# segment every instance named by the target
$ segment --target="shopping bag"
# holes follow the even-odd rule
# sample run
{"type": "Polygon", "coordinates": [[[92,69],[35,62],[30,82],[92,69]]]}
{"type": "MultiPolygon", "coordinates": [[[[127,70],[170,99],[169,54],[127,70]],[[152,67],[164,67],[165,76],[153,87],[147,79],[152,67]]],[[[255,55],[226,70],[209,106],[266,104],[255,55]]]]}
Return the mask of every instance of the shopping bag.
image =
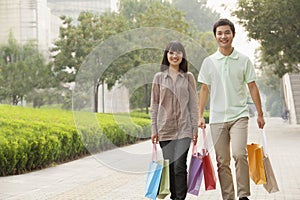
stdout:
{"type": "Polygon", "coordinates": [[[213,166],[210,155],[208,151],[208,147],[206,137],[205,129],[202,129],[203,135],[204,145],[202,161],[203,163],[204,178],[205,184],[205,190],[211,190],[216,189],[216,178],[213,166]]]}
{"type": "Polygon", "coordinates": [[[159,191],[159,187],[162,173],[163,167],[158,161],[157,163],[157,155],[156,144],[153,144],[152,159],[151,163],[150,163],[148,171],[146,180],[145,193],[145,197],[155,200],[159,191]]]}
{"type": "Polygon", "coordinates": [[[198,196],[199,192],[203,177],[203,172],[202,155],[199,153],[197,151],[196,145],[193,145],[192,152],[192,154],[189,167],[188,176],[188,193],[191,194],[198,196]]]}
{"type": "Polygon", "coordinates": [[[248,155],[249,171],[251,179],[253,180],[255,184],[266,184],[266,177],[264,165],[263,160],[264,156],[262,147],[258,144],[257,144],[251,143],[253,144],[247,145],[248,155]]]}
{"type": "Polygon", "coordinates": [[[266,175],[266,179],[267,183],[263,185],[267,192],[268,191],[269,193],[273,193],[279,191],[279,188],[276,180],[275,175],[273,171],[269,157],[264,157],[264,164],[266,175]]]}
{"type": "Polygon", "coordinates": [[[169,160],[161,160],[157,162],[162,165],[163,169],[162,172],[161,179],[159,187],[159,191],[157,197],[157,198],[162,199],[164,199],[169,193],[170,195],[170,179],[169,164],[169,160]]]}
{"type": "Polygon", "coordinates": [[[263,161],[266,175],[266,181],[267,183],[263,185],[267,192],[272,193],[279,191],[279,189],[274,172],[270,161],[267,145],[265,133],[263,128],[262,130],[262,135],[263,147],[264,157],[263,161]]]}

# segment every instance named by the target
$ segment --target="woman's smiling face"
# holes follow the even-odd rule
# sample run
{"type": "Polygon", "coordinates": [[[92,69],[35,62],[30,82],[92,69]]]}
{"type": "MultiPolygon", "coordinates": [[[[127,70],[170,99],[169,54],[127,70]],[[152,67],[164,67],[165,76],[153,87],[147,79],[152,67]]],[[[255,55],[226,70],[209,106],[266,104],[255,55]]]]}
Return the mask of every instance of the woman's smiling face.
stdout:
{"type": "Polygon", "coordinates": [[[179,64],[180,64],[182,60],[183,54],[181,51],[175,51],[169,50],[167,54],[167,57],[169,62],[171,66],[179,66],[179,64]]]}

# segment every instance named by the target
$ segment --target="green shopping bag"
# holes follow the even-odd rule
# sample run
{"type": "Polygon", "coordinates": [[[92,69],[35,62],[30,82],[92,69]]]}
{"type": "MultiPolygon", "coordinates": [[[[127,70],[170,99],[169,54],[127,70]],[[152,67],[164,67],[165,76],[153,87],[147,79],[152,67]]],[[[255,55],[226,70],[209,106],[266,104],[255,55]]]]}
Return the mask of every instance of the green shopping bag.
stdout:
{"type": "Polygon", "coordinates": [[[163,166],[163,167],[161,179],[160,184],[159,191],[157,197],[157,198],[162,199],[164,199],[169,193],[170,195],[170,181],[169,164],[169,160],[161,160],[157,162],[163,166]]]}

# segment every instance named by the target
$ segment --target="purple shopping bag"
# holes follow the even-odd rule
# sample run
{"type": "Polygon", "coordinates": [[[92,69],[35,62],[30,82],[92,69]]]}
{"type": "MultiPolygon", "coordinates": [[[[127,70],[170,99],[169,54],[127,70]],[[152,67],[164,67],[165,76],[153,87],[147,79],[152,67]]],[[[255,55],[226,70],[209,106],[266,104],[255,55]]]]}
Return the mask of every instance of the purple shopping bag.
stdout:
{"type": "Polygon", "coordinates": [[[201,184],[203,177],[203,167],[202,158],[201,154],[197,152],[197,150],[196,145],[193,145],[192,154],[188,174],[188,193],[191,194],[198,196],[201,184]]]}

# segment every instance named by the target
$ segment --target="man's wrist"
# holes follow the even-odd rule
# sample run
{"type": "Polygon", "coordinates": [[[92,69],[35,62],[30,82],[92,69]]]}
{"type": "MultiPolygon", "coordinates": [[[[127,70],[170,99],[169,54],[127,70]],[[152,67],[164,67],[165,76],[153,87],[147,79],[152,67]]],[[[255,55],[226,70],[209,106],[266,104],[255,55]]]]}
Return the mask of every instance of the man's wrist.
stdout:
{"type": "Polygon", "coordinates": [[[259,112],[261,113],[258,113],[258,117],[263,117],[263,112],[259,112]]]}

